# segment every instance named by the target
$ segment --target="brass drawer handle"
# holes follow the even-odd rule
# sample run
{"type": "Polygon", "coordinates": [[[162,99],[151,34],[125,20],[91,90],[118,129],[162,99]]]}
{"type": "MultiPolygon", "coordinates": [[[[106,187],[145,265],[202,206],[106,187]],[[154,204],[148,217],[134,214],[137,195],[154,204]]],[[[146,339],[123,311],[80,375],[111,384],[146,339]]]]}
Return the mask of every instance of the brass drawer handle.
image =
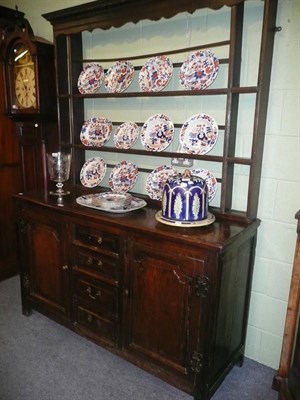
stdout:
{"type": "Polygon", "coordinates": [[[89,285],[86,290],[88,294],[89,297],[94,300],[98,300],[96,299],[101,296],[101,292],[99,289],[95,294],[94,296],[92,293],[92,289],[89,285]]]}
{"type": "Polygon", "coordinates": [[[62,268],[64,270],[68,270],[68,265],[63,265],[62,268]]]}
{"type": "Polygon", "coordinates": [[[88,314],[87,319],[90,324],[93,320],[93,316],[90,314],[88,314]]]}
{"type": "Polygon", "coordinates": [[[87,266],[88,264],[89,266],[93,264],[93,263],[97,265],[97,267],[101,268],[103,266],[103,262],[102,261],[97,259],[93,259],[92,257],[88,257],[86,262],[87,266]]]}
{"type": "Polygon", "coordinates": [[[92,257],[88,257],[87,260],[87,264],[90,265],[94,262],[93,261],[92,257]]]}
{"type": "Polygon", "coordinates": [[[97,242],[99,245],[102,244],[102,237],[98,237],[97,240],[97,242]]]}

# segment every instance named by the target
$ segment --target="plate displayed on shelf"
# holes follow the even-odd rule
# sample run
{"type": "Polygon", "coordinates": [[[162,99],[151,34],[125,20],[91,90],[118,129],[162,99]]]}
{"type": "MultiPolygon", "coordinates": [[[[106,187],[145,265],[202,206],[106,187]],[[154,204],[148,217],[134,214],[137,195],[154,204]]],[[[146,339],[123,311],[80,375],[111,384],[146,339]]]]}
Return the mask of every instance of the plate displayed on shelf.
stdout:
{"type": "Polygon", "coordinates": [[[173,72],[173,66],[169,58],[164,55],[163,55],[150,58],[141,69],[139,75],[139,84],[142,91],[147,92],[156,92],[160,91],[165,88],[168,84],[172,76],[173,72]]]}
{"type": "Polygon", "coordinates": [[[169,177],[177,175],[177,171],[171,166],[163,165],[154,169],[149,175],[147,179],[146,185],[146,189],[149,196],[151,198],[155,200],[161,200],[162,198],[164,186],[166,182],[169,177]]]}
{"type": "Polygon", "coordinates": [[[91,188],[98,186],[103,179],[105,175],[107,166],[106,167],[106,163],[104,159],[99,157],[95,157],[88,159],[83,166],[80,173],[80,180],[82,185],[86,187],[91,188]]]}
{"type": "Polygon", "coordinates": [[[157,114],[150,117],[144,124],[141,130],[141,141],[144,147],[148,151],[162,151],[169,146],[173,139],[174,129],[174,125],[171,119],[167,115],[163,114],[157,114]]]}
{"type": "Polygon", "coordinates": [[[77,82],[78,89],[81,94],[92,94],[97,92],[101,85],[103,81],[104,77],[104,71],[101,65],[96,63],[92,63],[87,65],[86,65],[83,70],[80,74],[78,80],[78,84],[77,82]]]}
{"type": "Polygon", "coordinates": [[[207,218],[203,220],[199,221],[174,221],[167,219],[162,216],[162,212],[160,209],[155,215],[155,217],[157,221],[167,225],[179,227],[198,227],[211,225],[215,220],[215,216],[209,212],[207,218]]]}
{"type": "Polygon", "coordinates": [[[209,50],[201,50],[192,53],[182,65],[179,73],[179,77],[180,83],[184,86],[186,90],[201,90],[205,89],[213,83],[217,76],[219,69],[219,61],[217,57],[209,50]]]}
{"type": "Polygon", "coordinates": [[[217,189],[217,180],[213,174],[208,170],[203,168],[198,168],[200,169],[192,169],[191,172],[192,176],[197,176],[205,180],[208,188],[208,202],[211,202],[215,196],[217,189]]]}
{"type": "Polygon", "coordinates": [[[101,147],[108,141],[111,135],[112,129],[112,122],[106,118],[102,117],[98,118],[99,117],[95,117],[85,121],[82,126],[80,134],[80,139],[82,143],[86,146],[90,146],[101,147]]]}
{"type": "Polygon", "coordinates": [[[213,148],[217,141],[218,135],[218,126],[215,120],[210,116],[206,114],[196,114],[188,119],[182,126],[180,132],[180,142],[182,147],[185,152],[192,154],[199,154],[203,155],[209,152],[213,148]]]}
{"type": "Polygon", "coordinates": [[[98,194],[91,194],[89,195],[84,195],[77,198],[76,199],[77,204],[87,207],[93,208],[102,211],[110,212],[115,213],[124,213],[132,211],[137,210],[146,206],[147,204],[144,200],[136,197],[132,197],[132,200],[130,204],[125,206],[117,206],[109,208],[102,207],[98,197],[100,195],[98,194]]]}
{"type": "Polygon", "coordinates": [[[131,83],[133,79],[135,70],[132,64],[128,61],[116,61],[113,66],[109,68],[105,76],[104,83],[107,91],[111,93],[120,93],[124,91],[128,88],[131,83]]]}
{"type": "Polygon", "coordinates": [[[128,149],[132,147],[136,142],[138,138],[139,133],[139,129],[137,124],[133,122],[125,122],[119,126],[116,130],[115,134],[114,135],[114,139],[115,147],[121,149],[128,149]]]}
{"type": "Polygon", "coordinates": [[[133,163],[125,161],[121,161],[123,162],[117,164],[113,169],[110,175],[109,180],[109,186],[114,193],[125,193],[129,191],[135,184],[137,180],[138,174],[138,170],[137,166],[133,163]]]}

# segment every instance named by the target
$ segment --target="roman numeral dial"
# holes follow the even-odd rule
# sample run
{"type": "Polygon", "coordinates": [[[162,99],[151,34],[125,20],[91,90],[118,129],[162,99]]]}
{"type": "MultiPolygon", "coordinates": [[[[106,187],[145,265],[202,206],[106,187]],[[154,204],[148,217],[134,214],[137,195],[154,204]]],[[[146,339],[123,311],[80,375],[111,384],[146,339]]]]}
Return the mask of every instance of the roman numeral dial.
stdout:
{"type": "Polygon", "coordinates": [[[26,66],[18,70],[16,75],[15,82],[15,93],[18,104],[20,108],[36,108],[36,95],[35,76],[34,69],[30,66],[26,66]]]}

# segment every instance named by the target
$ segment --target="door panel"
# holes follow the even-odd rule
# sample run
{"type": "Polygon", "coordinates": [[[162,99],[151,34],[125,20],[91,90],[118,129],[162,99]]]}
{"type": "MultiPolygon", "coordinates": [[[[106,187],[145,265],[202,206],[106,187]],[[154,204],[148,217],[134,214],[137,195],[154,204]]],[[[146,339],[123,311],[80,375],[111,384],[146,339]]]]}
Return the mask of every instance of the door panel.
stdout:
{"type": "Polygon", "coordinates": [[[129,277],[128,307],[129,317],[128,336],[125,344],[129,350],[146,357],[157,364],[166,366],[182,375],[188,375],[192,352],[197,350],[202,316],[203,312],[202,298],[196,294],[195,285],[197,276],[202,274],[205,266],[204,260],[186,257],[180,255],[162,252],[155,252],[155,244],[139,244],[138,240],[131,243],[129,262],[129,277]]]}
{"type": "Polygon", "coordinates": [[[50,312],[52,311],[59,314],[68,314],[68,267],[65,263],[65,254],[63,240],[63,231],[62,224],[52,219],[53,225],[50,223],[36,222],[32,220],[26,220],[28,240],[28,270],[30,285],[30,297],[50,312]]]}

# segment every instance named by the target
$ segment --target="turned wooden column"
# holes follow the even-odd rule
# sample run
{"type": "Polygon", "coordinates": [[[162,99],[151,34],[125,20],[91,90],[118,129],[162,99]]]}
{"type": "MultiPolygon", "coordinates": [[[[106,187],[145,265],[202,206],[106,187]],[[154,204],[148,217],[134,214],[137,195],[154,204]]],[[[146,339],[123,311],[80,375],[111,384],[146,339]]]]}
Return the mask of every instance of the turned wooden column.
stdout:
{"type": "Polygon", "coordinates": [[[278,400],[300,400],[300,326],[299,321],[300,309],[299,305],[300,297],[300,209],[296,214],[296,219],[298,219],[297,230],[297,237],[294,261],[291,282],[286,319],[282,349],[279,368],[277,374],[274,379],[274,387],[280,389],[278,400]]]}

